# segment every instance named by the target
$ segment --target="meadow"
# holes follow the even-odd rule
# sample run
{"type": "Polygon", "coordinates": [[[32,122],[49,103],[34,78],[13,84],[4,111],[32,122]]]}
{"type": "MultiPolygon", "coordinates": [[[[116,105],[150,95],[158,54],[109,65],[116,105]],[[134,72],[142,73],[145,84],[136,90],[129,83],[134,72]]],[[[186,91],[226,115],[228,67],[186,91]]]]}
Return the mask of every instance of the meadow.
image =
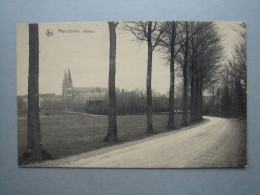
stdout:
{"type": "MultiPolygon", "coordinates": [[[[53,114],[48,116],[40,115],[40,124],[41,132],[42,148],[50,154],[55,159],[78,154],[111,145],[111,143],[104,142],[103,140],[106,135],[107,131],[108,117],[104,115],[93,115],[74,113],[64,113],[60,114],[53,114]]],[[[149,136],[145,133],[146,129],[146,115],[128,115],[117,117],[119,144],[123,142],[139,139],[149,136]]],[[[27,142],[27,121],[26,117],[18,117],[18,164],[24,164],[22,156],[26,150],[27,142]]],[[[168,131],[167,128],[168,114],[164,114],[162,115],[153,115],[153,124],[155,133],[162,133],[168,131]]],[[[179,115],[175,115],[175,120],[176,128],[180,128],[182,116],[178,114],[179,115]]]]}

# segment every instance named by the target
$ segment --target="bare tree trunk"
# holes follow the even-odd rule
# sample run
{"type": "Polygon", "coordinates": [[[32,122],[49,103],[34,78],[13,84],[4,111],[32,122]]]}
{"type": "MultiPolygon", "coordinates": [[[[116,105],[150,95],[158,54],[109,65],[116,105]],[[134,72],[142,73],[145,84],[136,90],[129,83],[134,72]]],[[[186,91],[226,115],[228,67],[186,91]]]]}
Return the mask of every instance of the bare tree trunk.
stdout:
{"type": "Polygon", "coordinates": [[[116,24],[113,22],[108,22],[109,26],[110,38],[110,44],[109,63],[109,103],[108,116],[109,120],[108,125],[108,131],[107,135],[105,139],[107,141],[113,141],[111,142],[117,141],[117,118],[116,99],[115,83],[116,65],[116,33],[115,29],[117,24],[116,24]]]}
{"type": "Polygon", "coordinates": [[[215,88],[213,85],[213,89],[211,101],[211,114],[214,115],[216,114],[216,112],[214,108],[215,103],[214,99],[215,101],[215,88]]]}
{"type": "Polygon", "coordinates": [[[199,120],[199,95],[200,97],[199,88],[199,80],[198,71],[196,76],[195,83],[195,121],[199,120]]]}
{"type": "MultiPolygon", "coordinates": [[[[190,105],[190,121],[191,123],[195,122],[195,99],[194,86],[195,82],[194,75],[192,75],[191,78],[191,90],[190,105]]],[[[193,74],[192,72],[191,74],[193,74]]]]}
{"type": "Polygon", "coordinates": [[[187,72],[186,67],[183,71],[183,114],[182,125],[186,126],[187,124],[188,126],[187,119],[187,109],[188,111],[187,106],[187,72]]]}
{"type": "Polygon", "coordinates": [[[28,89],[28,141],[27,145],[28,151],[30,154],[31,152],[33,158],[37,160],[41,160],[42,158],[42,154],[41,139],[40,131],[39,108],[39,89],[38,85],[39,79],[38,80],[39,72],[39,41],[38,28],[38,24],[29,24],[29,66],[28,89]]]}
{"type": "Polygon", "coordinates": [[[199,85],[199,120],[203,119],[202,118],[203,104],[203,100],[202,87],[203,87],[202,84],[202,80],[200,80],[199,85]]]}
{"type": "Polygon", "coordinates": [[[146,132],[148,133],[152,133],[153,131],[152,113],[152,93],[151,86],[152,68],[152,41],[151,36],[152,30],[151,31],[152,23],[150,20],[148,23],[147,44],[148,42],[148,54],[147,71],[147,128],[146,132]]]}
{"type": "Polygon", "coordinates": [[[190,120],[191,122],[195,122],[196,120],[196,103],[197,97],[196,88],[196,84],[197,66],[197,53],[195,43],[194,44],[196,38],[193,36],[191,41],[192,45],[192,51],[191,68],[191,89],[190,106],[190,120]]]}
{"type": "Polygon", "coordinates": [[[176,27],[175,22],[171,22],[171,50],[170,67],[170,82],[169,99],[169,115],[168,124],[167,128],[169,129],[173,129],[175,128],[174,121],[174,93],[175,75],[174,70],[175,52],[175,47],[176,31],[176,27]]]}
{"type": "Polygon", "coordinates": [[[194,56],[193,57],[191,67],[191,90],[190,105],[190,119],[191,123],[194,122],[195,122],[195,107],[194,102],[195,104],[194,100],[195,102],[194,93],[194,88],[195,80],[194,76],[195,72],[193,71],[195,71],[194,56]]]}
{"type": "Polygon", "coordinates": [[[186,126],[187,124],[188,126],[187,119],[187,88],[187,73],[188,57],[189,45],[188,40],[189,42],[188,33],[188,22],[185,22],[185,35],[186,33],[185,42],[185,48],[184,57],[183,74],[183,112],[182,125],[186,126]]]}

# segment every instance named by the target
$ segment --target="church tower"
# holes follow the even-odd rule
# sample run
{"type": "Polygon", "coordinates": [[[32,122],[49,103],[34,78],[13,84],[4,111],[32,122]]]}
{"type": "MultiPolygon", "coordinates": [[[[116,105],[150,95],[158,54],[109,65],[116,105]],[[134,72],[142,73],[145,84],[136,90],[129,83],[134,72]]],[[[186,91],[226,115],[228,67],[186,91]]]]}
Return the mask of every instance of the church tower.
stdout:
{"type": "Polygon", "coordinates": [[[62,85],[62,93],[63,99],[72,99],[73,92],[72,89],[72,80],[69,68],[67,73],[65,69],[65,71],[62,85]]]}
{"type": "Polygon", "coordinates": [[[64,98],[66,95],[66,88],[67,74],[65,69],[64,77],[62,85],[62,97],[64,98]]]}

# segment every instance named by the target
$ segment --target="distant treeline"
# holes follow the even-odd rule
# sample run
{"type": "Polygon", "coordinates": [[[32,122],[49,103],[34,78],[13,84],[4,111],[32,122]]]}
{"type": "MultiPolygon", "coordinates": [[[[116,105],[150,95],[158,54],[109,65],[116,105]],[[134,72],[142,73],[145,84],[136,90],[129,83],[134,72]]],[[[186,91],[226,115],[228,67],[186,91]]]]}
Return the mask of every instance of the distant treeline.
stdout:
{"type": "Polygon", "coordinates": [[[216,89],[213,86],[211,89],[211,96],[208,97],[204,104],[203,109],[203,114],[206,115],[219,116],[223,117],[227,117],[246,118],[247,114],[247,95],[245,89],[245,85],[238,80],[235,79],[229,76],[230,77],[225,77],[227,78],[223,80],[223,85],[225,86],[221,86],[216,89]]]}
{"type": "MultiPolygon", "coordinates": [[[[209,91],[211,94],[203,97],[203,115],[207,115],[227,117],[245,117],[246,111],[246,95],[240,83],[236,83],[229,80],[229,87],[227,86],[223,88],[222,87],[216,88],[218,89],[213,88],[209,91]]],[[[54,94],[41,94],[40,97],[45,98],[40,104],[40,111],[47,114],[63,112],[65,111],[78,112],[83,112],[91,114],[102,115],[108,115],[108,95],[105,96],[103,100],[82,101],[82,100],[63,101],[54,94]]],[[[117,93],[117,115],[137,115],[146,114],[146,97],[145,92],[137,90],[132,91],[124,91],[117,93]]],[[[164,94],[159,94],[153,93],[153,114],[164,114],[169,112],[169,108],[168,104],[169,100],[168,96],[164,94]]],[[[18,115],[25,114],[27,111],[27,102],[24,103],[20,95],[17,99],[18,101],[18,115]]],[[[175,103],[175,113],[182,112],[182,105],[183,107],[182,97],[180,94],[176,95],[174,99],[175,103]]],[[[188,102],[188,113],[190,110],[190,105],[188,102]]],[[[190,100],[190,93],[188,96],[190,100]]]]}
{"type": "MultiPolygon", "coordinates": [[[[145,114],[146,112],[146,98],[145,94],[141,91],[136,90],[134,91],[117,93],[116,95],[117,103],[116,110],[117,108],[117,115],[122,115],[145,114]]],[[[88,101],[86,104],[85,109],[84,111],[88,113],[95,114],[99,114],[103,115],[108,113],[108,96],[105,96],[104,100],[102,101],[88,101]]],[[[153,113],[163,113],[168,112],[168,97],[164,95],[156,94],[154,94],[153,103],[153,113]]]]}
{"type": "MultiPolygon", "coordinates": [[[[96,100],[88,101],[80,99],[76,99],[64,101],[59,98],[54,98],[59,96],[52,95],[52,96],[48,95],[40,104],[40,111],[44,113],[54,113],[67,111],[76,112],[83,112],[91,114],[104,115],[108,115],[108,95],[105,96],[103,100],[96,100]]],[[[117,102],[117,115],[131,115],[146,114],[146,96],[145,92],[138,90],[132,91],[123,91],[116,94],[117,102]]],[[[167,95],[157,93],[153,93],[153,114],[163,114],[169,112],[168,104],[169,100],[167,95]]],[[[176,104],[175,108],[175,112],[180,112],[182,106],[181,97],[176,97],[175,100],[176,104]]],[[[21,105],[21,101],[19,97],[19,105],[21,105]]],[[[28,108],[23,107],[24,112],[28,108]]],[[[22,109],[18,109],[21,111],[22,109]]]]}

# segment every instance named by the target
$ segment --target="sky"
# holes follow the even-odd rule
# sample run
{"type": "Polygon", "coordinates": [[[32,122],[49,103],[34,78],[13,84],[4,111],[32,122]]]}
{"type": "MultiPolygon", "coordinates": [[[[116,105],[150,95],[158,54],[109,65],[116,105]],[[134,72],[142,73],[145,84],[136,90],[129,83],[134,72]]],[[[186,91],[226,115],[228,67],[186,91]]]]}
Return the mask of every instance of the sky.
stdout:
{"type": "MultiPolygon", "coordinates": [[[[109,49],[109,31],[107,22],[89,22],[85,23],[47,23],[39,24],[39,94],[50,93],[54,93],[59,96],[62,91],[62,83],[65,70],[70,69],[72,79],[73,83],[73,87],[108,87],[109,49]],[[51,37],[46,35],[47,30],[52,30],[53,34],[51,37]]],[[[128,91],[137,89],[145,91],[146,87],[147,57],[147,42],[140,43],[136,40],[133,34],[121,30],[121,28],[117,28],[116,79],[116,87],[128,91]]],[[[17,24],[16,45],[17,43],[17,95],[26,95],[28,88],[29,47],[29,28],[28,24],[17,24]]],[[[152,87],[153,91],[166,95],[169,89],[170,76],[168,63],[160,52],[156,50],[153,53],[152,76],[152,87]]],[[[224,35],[222,43],[225,49],[225,54],[226,58],[232,57],[232,52],[234,44],[238,40],[238,35],[234,30],[240,22],[216,22],[221,34],[224,35]]]]}

